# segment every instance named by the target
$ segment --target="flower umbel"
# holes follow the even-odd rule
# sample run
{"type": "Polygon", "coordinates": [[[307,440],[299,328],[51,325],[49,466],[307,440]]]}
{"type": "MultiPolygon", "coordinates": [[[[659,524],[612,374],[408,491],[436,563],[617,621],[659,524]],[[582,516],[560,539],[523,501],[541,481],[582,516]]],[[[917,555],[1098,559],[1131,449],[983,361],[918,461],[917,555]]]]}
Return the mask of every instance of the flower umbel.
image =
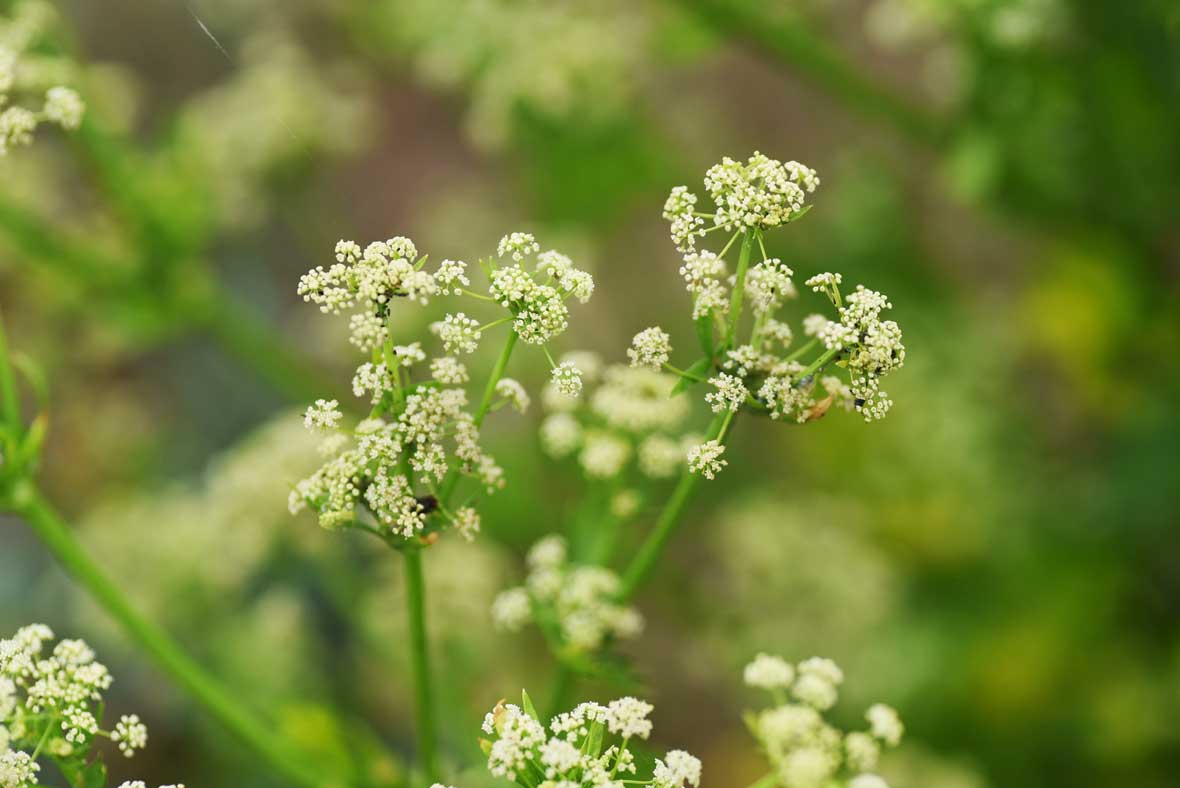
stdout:
{"type": "Polygon", "coordinates": [[[700,760],[682,750],[673,750],[656,760],[651,777],[641,778],[629,745],[633,739],[647,739],[653,729],[648,717],[654,708],[649,704],[633,697],[619,698],[605,705],[586,702],[553,718],[547,728],[542,724],[527,693],[523,693],[521,706],[500,702],[485,718],[482,729],[488,737],[480,742],[488,760],[488,768],[492,775],[513,781],[523,786],[536,785],[535,775],[543,775],[543,784],[572,787],[615,788],[623,784],[651,785],[655,788],[698,788],[702,772],[700,760]]]}

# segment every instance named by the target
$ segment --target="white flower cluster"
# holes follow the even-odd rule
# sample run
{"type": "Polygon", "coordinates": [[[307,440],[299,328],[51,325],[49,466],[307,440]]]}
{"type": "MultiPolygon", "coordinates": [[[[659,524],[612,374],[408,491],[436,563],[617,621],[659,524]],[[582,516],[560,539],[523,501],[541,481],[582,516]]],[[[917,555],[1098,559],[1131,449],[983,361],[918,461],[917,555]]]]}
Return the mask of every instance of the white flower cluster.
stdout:
{"type": "MultiPolygon", "coordinates": [[[[800,423],[819,419],[834,405],[860,412],[867,422],[883,418],[893,403],[879,387],[880,379],[904,364],[905,350],[897,323],[880,317],[891,305],[883,295],[860,286],[845,299],[841,295],[842,275],[825,271],[806,280],[810,290],[826,295],[839,314],[834,321],[818,314],[803,319],[803,335],[812,339],[793,349],[794,331],[775,316],[788,300],[798,296],[790,266],[766,254],[763,232],[796,219],[805,211],[805,199],[820,183],[815,171],[797,162],[781,162],[756,153],[744,163],[727,158],[707,171],[704,184],[716,210],[711,214],[698,211],[698,198],[683,187],[674,188],[665,205],[664,216],[671,222],[673,239],[684,258],[679,272],[693,301],[693,314],[706,354],[684,377],[695,384],[706,380],[712,388],[704,398],[716,414],[745,410],[800,423]],[[733,233],[720,253],[696,248],[697,239],[719,228],[733,233]],[[740,240],[741,254],[734,274],[724,257],[740,240]],[[847,370],[846,380],[826,372],[831,365],[847,370]],[[753,319],[742,323],[747,307],[753,319]]],[[[634,365],[666,366],[671,343],[660,328],[638,333],[628,354],[634,365]]],[[[727,421],[690,453],[690,470],[712,478],[725,464],[721,457],[727,421]]]]}
{"type": "Polygon", "coordinates": [[[587,702],[555,717],[546,729],[524,693],[522,707],[501,702],[485,717],[482,729],[489,739],[481,741],[491,774],[527,786],[537,782],[567,788],[622,788],[626,785],[649,785],[656,788],[698,788],[702,770],[700,760],[682,750],[673,750],[655,760],[652,777],[639,780],[634,756],[628,747],[632,739],[648,739],[653,726],[648,718],[653,709],[650,704],[632,697],[619,698],[605,705],[587,702]],[[617,737],[619,743],[612,743],[611,737],[617,737]]]}
{"type": "Polygon", "coordinates": [[[66,771],[86,762],[95,737],[104,736],[116,743],[121,753],[129,758],[147,745],[147,728],[136,715],[123,715],[112,731],[100,728],[104,693],[111,685],[112,679],[106,667],[95,660],[94,651],[82,640],[60,640],[47,655],[44,648],[55,636],[45,625],[33,624],[19,629],[11,639],[0,639],[0,788],[26,788],[36,785],[40,766],[34,757],[42,755],[54,760],[66,771]]]}
{"type": "MultiPolygon", "coordinates": [[[[463,94],[467,114],[463,126],[479,147],[502,149],[519,133],[522,114],[564,127],[591,128],[611,125],[629,114],[637,87],[633,75],[640,73],[653,48],[647,43],[652,28],[649,9],[618,0],[589,4],[574,13],[559,13],[548,3],[491,3],[484,0],[455,0],[441,16],[436,0],[398,0],[372,20],[378,24],[369,32],[386,37],[385,51],[410,52],[413,70],[432,86],[463,94]]],[[[527,132],[514,141],[521,143],[528,139],[527,132]]]]}
{"type": "Polygon", "coordinates": [[[893,747],[900,743],[904,728],[896,712],[885,704],[874,704],[866,713],[870,731],[842,732],[828,723],[821,714],[835,705],[844,674],[836,664],[827,659],[811,658],[794,666],[777,656],[759,654],[744,670],[746,685],[769,691],[776,705],[748,717],[750,728],[765,752],[782,788],[823,788],[842,784],[852,788],[887,788],[885,781],[872,772],[876,768],[882,745],[893,747]]]}
{"type": "Polygon", "coordinates": [[[594,290],[594,281],[590,274],[574,267],[569,257],[553,250],[540,253],[540,247],[532,234],[515,232],[501,238],[497,251],[500,258],[509,257],[513,263],[502,267],[492,266],[490,296],[513,314],[513,328],[523,341],[533,344],[544,344],[568,327],[568,310],[564,302],[572,297],[583,303],[588,302],[594,290]],[[535,255],[535,274],[524,266],[526,259],[535,255]]]}
{"type": "Polygon", "coordinates": [[[633,339],[632,346],[627,352],[632,367],[641,367],[659,371],[664,364],[668,362],[672,348],[669,334],[659,327],[650,327],[636,334],[633,339]]]}
{"type": "MultiPolygon", "coordinates": [[[[409,238],[395,237],[387,240],[374,242],[362,249],[356,242],[343,240],[337,243],[335,251],[336,262],[326,269],[319,265],[302,276],[297,291],[306,301],[317,304],[323,312],[333,314],[359,307],[366,313],[383,316],[393,298],[407,298],[426,305],[429,297],[439,293],[441,288],[434,275],[422,270],[426,258],[419,260],[417,249],[409,238]]],[[[366,322],[353,324],[353,343],[366,350],[377,347],[374,326],[366,322]]]]}
{"type": "MultiPolygon", "coordinates": [[[[67,130],[78,129],[86,107],[75,90],[59,85],[46,89],[39,111],[11,104],[14,92],[24,93],[31,83],[36,83],[36,77],[27,75],[22,59],[27,51],[45,32],[54,12],[48,4],[34,0],[26,0],[17,4],[8,18],[0,18],[0,157],[6,156],[10,148],[31,143],[34,131],[42,122],[49,122],[67,130]]],[[[39,67],[44,70],[44,59],[38,55],[39,67]]]]}
{"type": "MultiPolygon", "coordinates": [[[[357,309],[350,319],[351,343],[371,357],[357,369],[352,382],[353,393],[373,406],[368,418],[349,431],[341,428],[343,415],[336,400],[319,400],[306,411],[306,427],[329,434],[320,447],[325,465],[295,486],[288,499],[292,514],[309,507],[318,512],[321,525],[332,528],[375,523],[406,540],[430,535],[435,528],[431,516],[436,511],[468,538],[479,530],[479,516],[470,506],[453,512],[432,493],[438,484],[449,488],[457,474],[477,479],[490,493],[504,484],[502,469],[480,447],[479,421],[467,410],[470,373],[454,354],[475,352],[486,328],[511,320],[514,333],[526,342],[542,344],[567,327],[567,299],[589,300],[594,280],[558,251],[543,252],[533,235],[517,232],[502,237],[496,255],[509,261],[499,267],[494,260],[480,261],[489,278],[489,297],[466,291],[471,284],[465,263],[445,259],[432,274],[423,269],[426,261],[409,238],[396,237],[362,247],[351,240],[336,244],[334,265],[309,270],[300,280],[298,293],[328,314],[357,309]],[[464,312],[452,312],[431,326],[445,353],[429,360],[421,342],[395,345],[390,330],[392,304],[399,298],[425,305],[436,295],[468,296],[497,302],[511,314],[485,327],[464,312]],[[536,271],[525,269],[524,262],[535,255],[536,271]],[[422,366],[428,366],[428,374],[415,375],[422,366]]],[[[492,382],[489,392],[500,400],[483,402],[476,411],[479,419],[488,411],[508,404],[523,413],[531,398],[517,381],[503,377],[492,382]]],[[[581,392],[582,372],[570,361],[554,366],[552,386],[571,397],[581,392]]]]}
{"type": "Polygon", "coordinates": [[[805,322],[805,334],[815,337],[828,352],[837,354],[851,378],[847,386],[835,377],[823,377],[819,382],[827,394],[826,403],[817,403],[811,395],[815,388],[814,376],[802,376],[804,369],[799,363],[773,365],[766,368],[766,376],[759,390],[759,397],[769,407],[772,418],[791,418],[803,422],[820,415],[833,403],[859,411],[867,422],[884,418],[893,403],[879,386],[882,378],[904,365],[906,353],[901,330],[895,320],[881,320],[881,312],[893,306],[883,294],[860,286],[841,301],[838,288],[839,276],[823,275],[810,280],[814,287],[830,292],[834,302],[842,304],[838,309],[839,321],[831,321],[820,315],[809,316],[805,322]]]}
{"type": "Polygon", "coordinates": [[[631,638],[641,634],[644,621],[636,609],[618,604],[614,601],[620,587],[619,577],[606,568],[589,565],[574,565],[568,560],[566,542],[559,536],[549,536],[534,545],[527,556],[529,574],[524,585],[501,592],[492,605],[493,622],[500,628],[515,632],[534,621],[542,626],[549,622],[556,622],[556,635],[563,647],[574,653],[594,652],[602,648],[608,638],[631,638]]]}
{"type": "MultiPolygon", "coordinates": [[[[477,479],[490,493],[503,486],[503,471],[479,445],[480,433],[471,414],[466,411],[467,397],[463,388],[442,387],[435,381],[399,386],[383,365],[366,364],[357,375],[364,394],[372,390],[375,402],[391,402],[386,418],[374,417],[363,420],[351,430],[338,430],[326,438],[321,449],[328,459],[316,472],[296,485],[289,498],[289,508],[294,514],[309,506],[318,512],[321,526],[334,529],[366,516],[357,510],[361,506],[382,525],[408,540],[426,531],[430,514],[441,506],[433,496],[416,493],[408,471],[416,472],[425,485],[432,478],[437,484],[452,470],[477,479]]],[[[442,513],[467,537],[478,531],[478,516],[470,509],[442,513]]],[[[333,430],[337,420],[320,418],[320,411],[310,408],[307,421],[316,428],[316,419],[331,421],[333,430]]]]}
{"type": "Polygon", "coordinates": [[[542,446],[554,459],[575,455],[586,474],[592,478],[609,479],[620,477],[634,459],[642,475],[651,478],[668,478],[682,468],[689,448],[697,439],[688,439],[678,434],[690,407],[685,399],[671,397],[676,376],[641,366],[613,365],[603,369],[595,356],[577,353],[576,363],[590,371],[584,376],[594,388],[585,400],[574,400],[551,386],[543,400],[549,414],[541,424],[542,446]]]}
{"type": "Polygon", "coordinates": [[[673,240],[681,251],[688,252],[695,247],[695,239],[707,233],[704,219],[709,218],[714,226],[728,230],[772,228],[792,221],[802,212],[807,194],[814,192],[820,183],[815,171],[797,162],[791,161],[784,163],[755,152],[745,164],[726,157],[706,172],[704,185],[715,207],[715,214],[704,214],[697,211],[698,198],[683,186],[674,188],[664,207],[664,216],[671,224],[673,240]]]}

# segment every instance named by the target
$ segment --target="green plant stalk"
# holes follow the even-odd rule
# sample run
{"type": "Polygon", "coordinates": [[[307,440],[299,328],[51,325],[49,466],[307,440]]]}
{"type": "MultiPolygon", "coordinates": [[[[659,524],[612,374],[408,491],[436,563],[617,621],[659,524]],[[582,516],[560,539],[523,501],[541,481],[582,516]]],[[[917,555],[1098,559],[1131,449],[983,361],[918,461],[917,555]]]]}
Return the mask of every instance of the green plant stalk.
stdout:
{"type": "Polygon", "coordinates": [[[505,372],[517,340],[517,335],[514,331],[510,331],[506,342],[487,382],[481,402],[474,416],[474,422],[477,427],[481,426],[483,421],[490,409],[495,397],[496,385],[503,376],[505,372]]]}
{"type": "Polygon", "coordinates": [[[729,311],[729,324],[727,336],[727,341],[731,346],[736,336],[743,303],[745,281],[751,255],[754,238],[756,231],[752,230],[746,230],[743,235],[735,281],[729,311]]]}
{"type": "Polygon", "coordinates": [[[258,717],[198,664],[162,629],[139,614],[122,592],[90,556],[74,536],[70,529],[34,485],[26,480],[15,489],[12,496],[13,510],[28,523],[61,564],[90,595],[153,660],[170,677],[209,713],[280,775],[293,784],[316,788],[334,781],[304,760],[293,746],[275,734],[273,724],[258,717]]]}
{"type": "Polygon", "coordinates": [[[779,781],[779,777],[777,773],[771,772],[749,785],[748,788],[772,788],[777,785],[779,781]]]}
{"type": "Polygon", "coordinates": [[[908,100],[871,80],[839,50],[827,44],[799,19],[764,13],[772,5],[745,0],[679,0],[679,3],[715,30],[737,39],[744,39],[770,59],[809,79],[827,93],[862,115],[882,121],[915,142],[937,148],[946,140],[946,122],[913,104],[908,100]]]}
{"type": "Polygon", "coordinates": [[[15,431],[20,431],[20,403],[18,397],[15,378],[9,359],[6,336],[3,324],[2,316],[0,316],[0,423],[5,424],[15,431]]]}
{"type": "MultiPolygon", "coordinates": [[[[674,490],[661,512],[655,526],[642,544],[623,574],[621,587],[618,598],[621,603],[631,599],[650,573],[670,538],[679,524],[685,509],[701,479],[700,475],[692,473],[686,468],[683,472],[674,490]]],[[[733,413],[723,412],[715,416],[709,428],[706,440],[721,439],[733,413]]]]}
{"type": "Polygon", "coordinates": [[[798,375],[798,380],[802,382],[819,371],[844,350],[838,347],[826,351],[814,361],[798,375]]]}
{"type": "Polygon", "coordinates": [[[427,641],[425,615],[425,595],[421,548],[412,547],[404,550],[405,568],[406,596],[415,697],[415,714],[417,727],[419,764],[426,783],[435,783],[438,779],[438,771],[434,709],[434,700],[427,641]]]}

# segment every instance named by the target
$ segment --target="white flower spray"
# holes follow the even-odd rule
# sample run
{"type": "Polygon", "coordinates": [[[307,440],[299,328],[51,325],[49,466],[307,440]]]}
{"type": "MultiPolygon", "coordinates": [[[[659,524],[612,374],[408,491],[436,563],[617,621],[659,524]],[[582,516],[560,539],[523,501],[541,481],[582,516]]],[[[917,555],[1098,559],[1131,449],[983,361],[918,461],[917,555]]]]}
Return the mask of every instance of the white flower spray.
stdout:
{"type": "Polygon", "coordinates": [[[582,388],[582,373],[572,361],[555,362],[546,345],[568,327],[568,301],[588,302],[594,290],[593,278],[556,250],[544,251],[531,233],[513,232],[500,239],[495,256],[479,261],[488,283],[487,294],[474,293],[465,262],[444,259],[431,273],[412,240],[398,236],[363,247],[352,241],[339,241],[332,264],[309,271],[301,278],[297,293],[329,315],[349,312],[350,344],[369,355],[353,376],[353,393],[369,405],[368,417],[346,428],[336,400],[319,400],[308,409],[304,422],[311,430],[329,433],[320,451],[327,459],[315,473],[296,484],[288,499],[292,514],[310,507],[324,528],[368,531],[403,554],[420,767],[427,780],[439,776],[435,739],[433,684],[427,648],[422,552],[448,527],[470,541],[481,529],[480,515],[469,500],[458,505],[452,498],[461,479],[467,478],[489,494],[505,485],[504,472],[480,444],[480,429],[487,414],[506,405],[524,413],[531,400],[525,388],[504,374],[516,342],[541,346],[553,369],[553,385],[565,396],[576,397],[582,388]],[[482,324],[465,309],[449,311],[430,328],[443,353],[430,359],[422,341],[396,344],[391,323],[400,305],[427,306],[438,298],[465,299],[473,311],[494,306],[502,315],[482,324]],[[456,354],[472,354],[492,329],[508,324],[507,339],[473,409],[469,407],[470,371],[456,354]]]}
{"type": "MultiPolygon", "coordinates": [[[[96,660],[94,651],[82,640],[61,640],[45,653],[55,634],[45,625],[35,624],[20,628],[12,638],[0,639],[0,788],[30,788],[38,784],[42,758],[52,761],[73,785],[104,785],[106,772],[102,761],[91,757],[96,740],[104,737],[115,743],[123,756],[130,758],[147,746],[148,730],[136,714],[124,714],[110,731],[101,727],[105,693],[113,681],[106,667],[96,660]]],[[[144,786],[139,781],[121,786],[144,786]]]]}
{"type": "Polygon", "coordinates": [[[744,670],[746,685],[769,692],[774,704],[771,708],[746,714],[746,723],[772,766],[773,784],[788,788],[828,788],[832,786],[851,788],[888,788],[886,782],[874,772],[883,746],[897,747],[905,730],[895,710],[883,704],[874,704],[865,714],[870,730],[844,733],[827,722],[822,714],[835,706],[845,674],[829,659],[811,658],[794,665],[777,656],[760,654],[744,670]]]}

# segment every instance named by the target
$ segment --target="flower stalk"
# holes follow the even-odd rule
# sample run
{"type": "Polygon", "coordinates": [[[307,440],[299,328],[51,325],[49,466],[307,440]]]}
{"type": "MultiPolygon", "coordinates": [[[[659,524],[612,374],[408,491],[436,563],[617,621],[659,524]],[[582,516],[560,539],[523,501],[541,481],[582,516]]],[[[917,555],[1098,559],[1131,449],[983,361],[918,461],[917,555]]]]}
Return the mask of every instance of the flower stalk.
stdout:
{"type": "Polygon", "coordinates": [[[425,589],[422,560],[422,548],[410,547],[404,550],[407,615],[409,627],[412,670],[414,682],[415,713],[418,741],[418,757],[425,783],[435,783],[438,777],[437,751],[433,685],[430,665],[425,616],[425,589]]]}
{"type": "MultiPolygon", "coordinates": [[[[685,469],[671,495],[661,511],[655,526],[643,542],[623,574],[618,600],[624,602],[630,600],[647,578],[679,524],[686,507],[701,480],[701,475],[685,469]]],[[[715,416],[708,430],[707,439],[723,441],[734,414],[730,412],[723,412],[715,416]]]]}

